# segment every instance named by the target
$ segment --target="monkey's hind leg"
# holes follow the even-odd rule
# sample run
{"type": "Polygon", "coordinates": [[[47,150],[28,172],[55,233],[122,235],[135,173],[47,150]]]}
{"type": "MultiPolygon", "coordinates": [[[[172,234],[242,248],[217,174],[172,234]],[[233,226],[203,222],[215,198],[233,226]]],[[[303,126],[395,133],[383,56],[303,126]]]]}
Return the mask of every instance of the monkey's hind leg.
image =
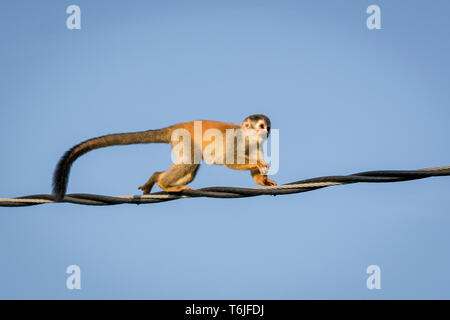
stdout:
{"type": "Polygon", "coordinates": [[[170,169],[160,174],[158,180],[158,186],[162,189],[167,192],[179,192],[185,190],[190,190],[192,189],[184,185],[191,182],[194,178],[196,174],[200,164],[175,164],[170,167],[170,169]]]}
{"type": "Polygon", "coordinates": [[[143,194],[149,194],[154,185],[158,180],[159,176],[164,172],[155,172],[149,179],[145,184],[137,188],[143,191],[143,194]]]}

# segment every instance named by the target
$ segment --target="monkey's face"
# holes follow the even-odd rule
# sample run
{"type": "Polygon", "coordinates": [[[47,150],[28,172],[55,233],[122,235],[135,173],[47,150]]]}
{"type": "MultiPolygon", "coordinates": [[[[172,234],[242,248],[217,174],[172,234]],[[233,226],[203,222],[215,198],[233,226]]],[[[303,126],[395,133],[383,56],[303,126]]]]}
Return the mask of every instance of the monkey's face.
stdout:
{"type": "Polygon", "coordinates": [[[242,126],[242,130],[254,130],[256,135],[261,139],[264,140],[269,136],[271,127],[270,120],[267,116],[260,114],[256,114],[258,115],[252,115],[243,120],[242,126]]]}

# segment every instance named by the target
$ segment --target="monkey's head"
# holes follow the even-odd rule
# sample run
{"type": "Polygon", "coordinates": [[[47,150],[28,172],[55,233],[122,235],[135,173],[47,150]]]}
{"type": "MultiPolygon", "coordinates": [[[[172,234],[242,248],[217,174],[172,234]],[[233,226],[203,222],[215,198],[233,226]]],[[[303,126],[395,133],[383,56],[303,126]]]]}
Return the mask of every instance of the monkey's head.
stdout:
{"type": "Polygon", "coordinates": [[[252,129],[256,131],[257,135],[266,138],[268,137],[270,133],[271,125],[270,119],[266,116],[262,114],[254,114],[256,115],[251,115],[247,117],[243,120],[242,125],[241,124],[243,130],[247,130],[252,129]]]}

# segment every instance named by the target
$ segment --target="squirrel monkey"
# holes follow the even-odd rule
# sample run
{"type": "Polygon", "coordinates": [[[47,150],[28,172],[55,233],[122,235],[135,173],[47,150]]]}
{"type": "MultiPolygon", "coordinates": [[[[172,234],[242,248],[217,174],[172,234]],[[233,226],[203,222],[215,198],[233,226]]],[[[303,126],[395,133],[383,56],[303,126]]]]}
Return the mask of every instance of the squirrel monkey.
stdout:
{"type": "Polygon", "coordinates": [[[155,183],[166,192],[178,192],[192,188],[185,186],[194,179],[201,161],[193,161],[196,151],[200,153],[200,157],[212,164],[221,164],[231,169],[240,170],[249,170],[255,182],[264,186],[272,186],[277,184],[267,177],[268,165],[263,158],[262,148],[255,148],[255,141],[259,144],[269,136],[271,126],[269,118],[261,114],[246,117],[241,125],[208,120],[194,121],[176,124],[162,129],[128,133],[111,134],[87,140],[73,147],[64,154],[57,165],[53,178],[53,193],[57,201],[62,201],[66,192],[71,165],[79,157],[92,150],[110,146],[149,143],[170,143],[173,151],[180,141],[174,141],[172,134],[178,129],[188,134],[190,150],[184,154],[190,161],[180,163],[176,162],[165,172],[155,172],[145,184],[138,188],[148,195],[155,183]],[[211,153],[214,159],[205,159],[204,154],[205,149],[213,142],[220,142],[216,135],[210,140],[205,139],[205,132],[215,132],[224,137],[222,148],[218,148],[220,154],[216,157],[215,151],[211,153]],[[239,157],[239,150],[243,151],[244,161],[236,161],[239,157]],[[201,134],[201,145],[197,141],[195,136],[201,134]],[[202,124],[200,133],[196,127],[198,123],[202,124]],[[217,159],[223,159],[227,153],[227,161],[217,161],[217,159]],[[231,142],[229,138],[229,132],[233,133],[231,142]],[[233,158],[229,161],[228,154],[231,154],[233,158]],[[252,135],[255,139],[249,139],[252,135]],[[244,140],[240,138],[244,135],[244,140]]]}

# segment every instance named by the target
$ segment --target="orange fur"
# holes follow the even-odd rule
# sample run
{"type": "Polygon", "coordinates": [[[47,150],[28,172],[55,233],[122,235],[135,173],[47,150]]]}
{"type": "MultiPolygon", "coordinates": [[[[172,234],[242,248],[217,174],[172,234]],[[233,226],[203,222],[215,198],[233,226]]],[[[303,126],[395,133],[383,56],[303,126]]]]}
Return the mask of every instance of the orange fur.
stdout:
{"type": "MultiPolygon", "coordinates": [[[[195,136],[195,121],[181,123],[161,129],[127,133],[111,134],[87,140],[73,147],[65,153],[58,163],[53,178],[53,192],[57,201],[63,200],[66,192],[69,177],[70,169],[75,160],[81,156],[93,150],[111,146],[147,143],[170,143],[174,148],[174,143],[172,140],[172,133],[177,129],[185,129],[190,135],[192,151],[194,149],[196,140],[199,138],[195,136]]],[[[189,189],[186,185],[194,179],[200,164],[192,162],[191,163],[173,164],[166,172],[155,172],[147,182],[139,188],[145,194],[149,194],[155,182],[164,190],[168,192],[178,192],[189,189]]],[[[269,133],[270,131],[270,120],[264,115],[259,114],[250,116],[243,120],[241,125],[216,121],[206,120],[201,120],[201,127],[202,155],[205,150],[214,140],[205,139],[205,132],[211,129],[216,129],[222,134],[224,141],[223,140],[224,155],[227,149],[226,133],[228,129],[252,129],[259,130],[261,126],[269,133]]],[[[275,185],[275,182],[267,178],[266,172],[268,168],[267,163],[261,157],[262,153],[257,151],[256,156],[257,160],[256,163],[250,163],[250,152],[254,155],[254,151],[247,150],[246,140],[243,145],[245,153],[245,163],[241,164],[235,163],[228,164],[223,162],[213,161],[210,163],[225,164],[229,169],[242,170],[249,170],[255,182],[262,185],[275,185]]],[[[212,152],[211,157],[215,157],[215,149],[211,148],[212,152]]],[[[236,159],[236,153],[234,153],[235,158],[231,160],[236,159]]]]}

